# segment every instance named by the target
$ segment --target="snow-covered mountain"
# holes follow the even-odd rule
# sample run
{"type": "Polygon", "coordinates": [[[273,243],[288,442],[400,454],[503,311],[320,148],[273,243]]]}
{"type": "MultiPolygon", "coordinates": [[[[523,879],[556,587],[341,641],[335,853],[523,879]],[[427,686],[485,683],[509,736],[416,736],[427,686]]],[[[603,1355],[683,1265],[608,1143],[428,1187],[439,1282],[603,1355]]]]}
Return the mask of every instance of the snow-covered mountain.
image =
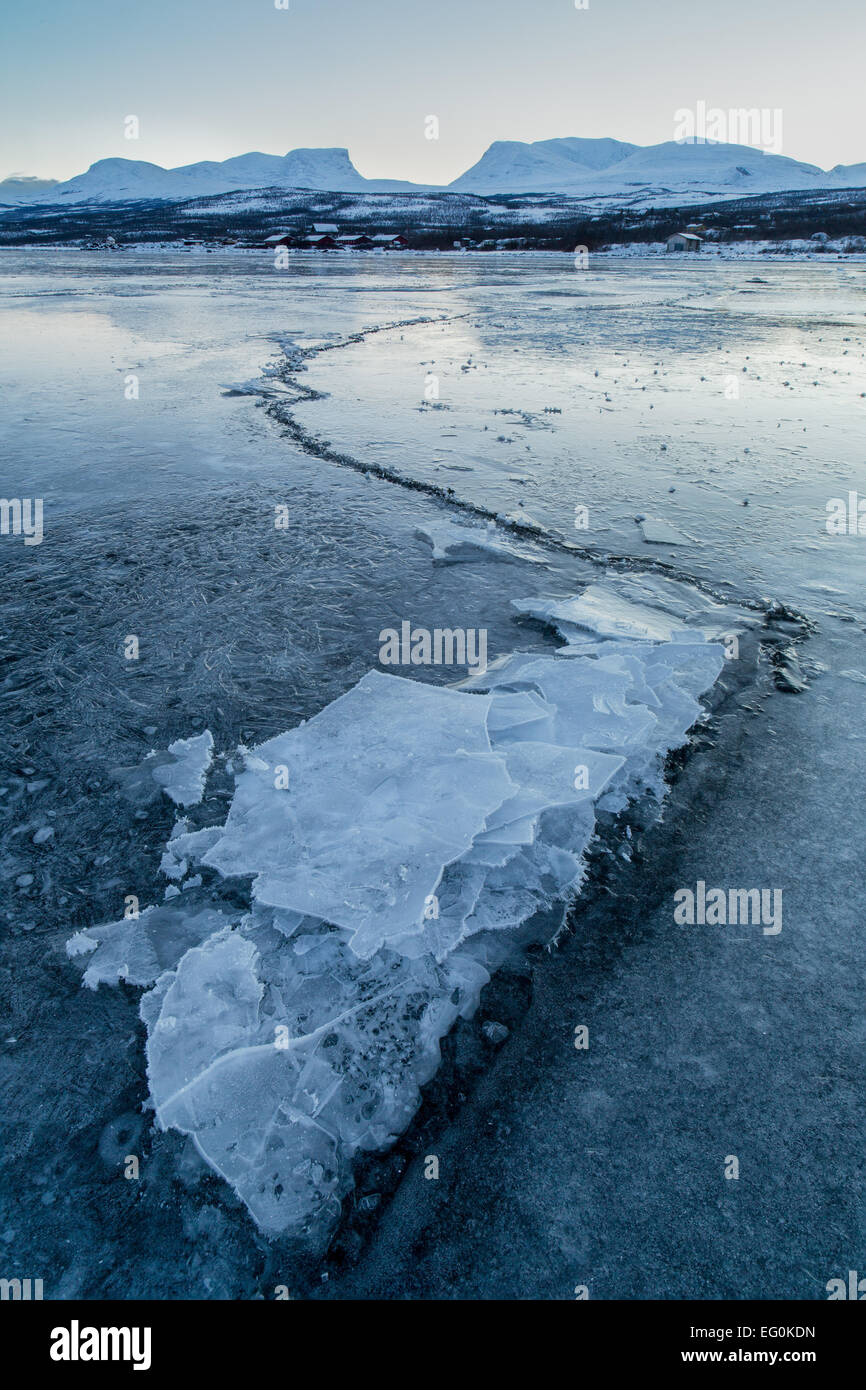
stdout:
{"type": "Polygon", "coordinates": [[[839,179],[839,186],[861,188],[866,186],[866,163],[857,163],[859,164],[846,166],[838,165],[831,171],[831,175],[839,179]]]}
{"type": "Polygon", "coordinates": [[[83,174],[54,187],[51,201],[75,204],[87,201],[108,202],[142,199],[183,199],[242,190],[271,187],[289,189],[304,188],[323,191],[370,192],[413,191],[421,186],[397,180],[367,180],[354,168],[346,148],[298,149],[281,156],[253,152],[219,162],[205,161],[168,170],[147,162],[116,158],[97,161],[83,174]]]}
{"type": "Polygon", "coordinates": [[[649,192],[669,192],[691,194],[731,194],[739,197],[758,194],[833,186],[833,177],[815,166],[746,146],[733,144],[683,143],[672,141],[655,146],[638,149],[614,166],[599,172],[584,188],[583,192],[626,193],[645,188],[649,192]]]}
{"type": "Polygon", "coordinates": [[[611,140],[562,139],[525,144],[518,142],[495,142],[479,162],[451,185],[452,189],[489,196],[501,193],[538,192],[561,193],[583,198],[606,197],[651,202],[665,195],[692,197],[759,194],[782,191],[842,186],[836,170],[829,174],[814,166],[747,146],[689,141],[640,147],[611,140]]]}
{"type": "Polygon", "coordinates": [[[442,190],[398,180],[368,180],[357,171],[346,148],[298,149],[281,156],[253,152],[219,162],[207,161],[171,169],[140,161],[116,158],[97,161],[83,174],[64,183],[15,177],[0,184],[0,205],[101,203],[162,199],[179,200],[258,189],[361,193],[448,192],[481,195],[560,194],[612,206],[642,207],[791,191],[866,187],[866,164],[839,166],[828,172],[790,158],[741,145],[687,141],[642,147],[612,139],[561,138],[534,142],[496,141],[473,167],[442,190]]]}
{"type": "Polygon", "coordinates": [[[516,141],[495,141],[479,161],[449,186],[451,190],[485,195],[498,193],[539,192],[570,192],[575,187],[582,187],[599,172],[612,168],[638,150],[637,146],[610,139],[563,138],[536,142],[529,144],[516,141]]]}

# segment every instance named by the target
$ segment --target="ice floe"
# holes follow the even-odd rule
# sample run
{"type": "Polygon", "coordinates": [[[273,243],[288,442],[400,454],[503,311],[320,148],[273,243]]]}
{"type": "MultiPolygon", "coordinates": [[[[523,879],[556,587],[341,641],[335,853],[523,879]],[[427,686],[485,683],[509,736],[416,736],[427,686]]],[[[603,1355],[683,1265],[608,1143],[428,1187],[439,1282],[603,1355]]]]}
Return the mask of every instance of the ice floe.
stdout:
{"type": "Polygon", "coordinates": [[[200,801],[203,793],[206,776],[211,764],[213,753],[213,736],[207,730],[198,736],[174,741],[168,748],[171,761],[162,762],[151,769],[152,777],[175,803],[183,807],[194,805],[200,801]]]}
{"type": "Polygon", "coordinates": [[[169,906],[149,907],[138,914],[109,925],[85,929],[66,942],[69,956],[89,955],[89,963],[84,975],[83,983],[94,990],[100,983],[117,984],[121,979],[136,985],[152,985],[163,972],[176,966],[189,949],[205,941],[230,921],[230,915],[213,907],[185,902],[183,912],[169,906]]]}
{"type": "MultiPolygon", "coordinates": [[[[724,648],[712,638],[752,619],[672,580],[612,575],[573,599],[517,603],[517,610],[558,629],[569,644],[558,653],[518,652],[449,689],[374,671],[311,719],[243,754],[226,824],[193,831],[182,819],[168,841],[161,868],[176,883],[196,866],[195,887],[132,919],[80,932],[67,944],[70,955],[87,954],[86,985],[127,981],[151,987],[142,999],[150,1089],[158,1124],[192,1135],[201,1154],[236,1190],[261,1229],[271,1236],[289,1234],[321,1249],[334,1227],[358,1151],[385,1148],[408,1125],[440,1060],[440,1041],[461,1014],[470,1016],[492,971],[524,941],[552,939],[586,874],[586,854],[602,811],[616,814],[637,796],[665,797],[664,762],[703,713],[698,697],[712,686],[724,665],[724,648]]],[[[163,785],[179,799],[200,790],[213,752],[209,735],[171,745],[179,773],[163,785]]]]}
{"type": "Polygon", "coordinates": [[[468,560],[474,560],[489,555],[501,560],[516,560],[542,565],[543,559],[535,554],[527,547],[506,539],[491,520],[486,526],[472,526],[462,525],[446,520],[428,523],[416,529],[416,536],[432,544],[432,560],[441,563],[455,563],[468,560]]]}
{"type": "Polygon", "coordinates": [[[491,701],[373,671],[311,721],[260,746],[239,778],[223,836],[205,853],[203,862],[227,876],[255,875],[253,895],[261,903],[317,916],[351,931],[354,951],[368,957],[395,934],[422,930],[426,898],[435,891],[443,866],[466,852],[490,815],[517,790],[508,775],[504,759],[493,754],[485,721],[491,701]]]}
{"type": "Polygon", "coordinates": [[[695,545],[695,539],[662,518],[642,517],[639,522],[640,527],[644,541],[651,544],[665,544],[685,546],[695,545]]]}
{"type": "Polygon", "coordinates": [[[690,585],[663,577],[634,574],[609,577],[602,583],[591,585],[578,597],[559,601],[514,601],[515,610],[553,626],[569,644],[584,645],[600,638],[626,638],[660,642],[690,634],[697,639],[719,639],[755,622],[755,615],[735,605],[722,604],[690,585]]]}

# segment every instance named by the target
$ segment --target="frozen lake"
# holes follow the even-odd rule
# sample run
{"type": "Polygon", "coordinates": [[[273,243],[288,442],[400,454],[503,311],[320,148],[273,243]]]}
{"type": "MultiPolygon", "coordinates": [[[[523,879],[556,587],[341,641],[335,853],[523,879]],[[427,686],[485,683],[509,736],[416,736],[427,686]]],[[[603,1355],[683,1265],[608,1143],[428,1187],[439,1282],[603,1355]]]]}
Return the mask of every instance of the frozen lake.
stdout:
{"type": "MultiPolygon", "coordinates": [[[[825,1279],[856,1264],[862,1232],[862,1011],[856,901],[866,686],[864,534],[828,532],[828,503],[866,494],[866,267],[832,263],[595,261],[584,271],[560,256],[298,257],[277,271],[267,255],[4,252],[0,263],[3,496],[44,499],[43,543],[4,535],[2,876],[6,887],[3,982],[11,1004],[2,1047],[7,1140],[2,1185],[4,1237],[28,1270],[52,1269],[51,1289],[62,1296],[157,1296],[165,1278],[170,1296],[248,1296],[279,1277],[279,1261],[236,1201],[177,1134],[144,1139],[144,1064],[135,990],[83,992],[63,948],[72,931],[117,919],[126,895],[159,900],[158,860],[175,818],[166,802],[135,800],[128,775],[152,751],[210,728],[220,749],[264,741],[316,714],[376,665],[380,631],[407,619],[428,627],[486,628],[492,658],[515,649],[550,652],[550,636],[515,620],[511,600],[573,595],[610,556],[700,582],[727,601],[777,600],[816,625],[800,654],[810,687],[797,697],[774,690],[764,662],[762,713],[731,709],[672,806],[664,872],[680,882],[765,883],[785,890],[783,935],[678,951],[671,913],[628,962],[577,958],[575,943],[544,961],[539,989],[556,995],[546,1017],[529,1012],[518,1048],[550,1047],[551,1016],[570,1035],[575,1008],[557,994],[584,978],[633,1020],[568,1121],[591,1149],[623,1099],[615,1075],[639,1055],[642,1006],[651,1004],[670,1063],[621,1119],[631,1167],[614,1196],[594,1177],[558,1215],[532,1185],[532,1155],[550,1171],[569,1163],[553,1060],[538,1091],[519,1162],[508,1133],[488,1161],[521,1173],[527,1221],[537,1236],[584,1208],[596,1246],[577,1234],[511,1272],[514,1296],[568,1297],[586,1260],[600,1270],[597,1296],[633,1296],[642,1253],[631,1225],[642,1203],[663,1223],[668,1198],[647,1154],[642,1106],[660,1117],[655,1142],[691,1156],[751,1145],[753,1185],[700,1239],[727,1252],[716,1284],[703,1256],[675,1268],[675,1241],[660,1250],[638,1296],[816,1297],[825,1279]],[[435,567],[420,530],[473,512],[515,517],[535,564],[485,558],[435,567]],[[776,1245],[742,1242],[741,1224],[789,1213],[776,1245]],[[680,1037],[701,1004],[726,1020],[710,1044],[680,1037]],[[140,1186],[118,1176],[118,1156],[138,1145],[152,1154],[140,1186]],[[797,1149],[801,1169],[770,1160],[778,1148],[797,1149]],[[773,1283],[763,1264],[782,1250],[784,1269],[773,1283]],[[706,1138],[720,1110],[731,1125],[706,1138]],[[141,656],[123,657],[132,634],[141,656]]],[[[416,1270],[423,1296],[459,1257],[465,1233],[422,1208],[406,1179],[355,1278],[362,1294],[386,1289],[403,1244],[423,1228],[439,1252],[416,1270]]],[[[506,1048],[450,1137],[458,1147],[476,1141],[474,1106],[522,1103],[506,1048]]],[[[508,1221],[490,1207],[491,1266],[467,1271],[466,1297],[487,1291],[508,1221]]],[[[715,1201],[700,1184],[683,1199],[678,1236],[715,1201]]],[[[477,1171],[449,1199],[463,1215],[486,1204],[477,1171]]],[[[213,821],[224,817],[230,790],[219,784],[208,792],[213,821]]]]}
{"type": "Polygon", "coordinates": [[[866,266],[836,263],[600,261],[583,271],[559,256],[296,257],[276,271],[269,256],[5,252],[1,268],[7,331],[0,368],[7,401],[4,429],[8,493],[41,494],[53,516],[127,495],[169,499],[173,490],[265,476],[277,451],[264,447],[247,402],[222,396],[220,388],[249,382],[284,343],[332,348],[307,363],[303,386],[328,393],[328,403],[299,404],[295,413],[304,429],[364,463],[386,466],[502,512],[523,512],[555,533],[610,554],[648,554],[758,589],[786,584],[790,602],[848,575],[844,588],[863,579],[858,544],[827,537],[826,502],[862,482],[861,442],[866,413],[866,266]],[[684,535],[677,548],[645,545],[634,517],[660,518],[684,535]],[[575,533],[575,507],[589,513],[575,533]],[[15,444],[26,426],[26,456],[15,444]],[[382,326],[422,318],[412,328],[382,326]]]}

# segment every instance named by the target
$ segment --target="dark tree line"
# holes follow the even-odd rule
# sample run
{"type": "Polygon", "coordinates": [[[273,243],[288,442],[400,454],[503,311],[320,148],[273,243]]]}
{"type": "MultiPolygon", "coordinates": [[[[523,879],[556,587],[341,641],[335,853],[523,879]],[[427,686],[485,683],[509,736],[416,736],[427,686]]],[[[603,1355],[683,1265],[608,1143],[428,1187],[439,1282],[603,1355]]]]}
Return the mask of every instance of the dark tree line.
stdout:
{"type": "Polygon", "coordinates": [[[866,188],[836,192],[786,193],[674,208],[596,212],[566,196],[498,196],[495,200],[459,194],[339,194],[273,191],[272,196],[258,195],[252,208],[250,195],[222,195],[183,202],[162,201],[65,207],[26,207],[0,212],[0,246],[102,244],[111,236],[118,243],[193,241],[213,246],[229,243],[260,247],[271,234],[285,232],[300,239],[317,222],[335,222],[347,233],[403,232],[414,248],[446,250],[459,241],[490,249],[505,240],[515,247],[570,252],[583,245],[590,251],[613,245],[659,242],[691,223],[704,223],[712,240],[723,242],[762,239],[781,242],[824,232],[832,239],[866,236],[866,188]],[[545,221],[538,221],[539,208],[545,211],[545,221]]]}

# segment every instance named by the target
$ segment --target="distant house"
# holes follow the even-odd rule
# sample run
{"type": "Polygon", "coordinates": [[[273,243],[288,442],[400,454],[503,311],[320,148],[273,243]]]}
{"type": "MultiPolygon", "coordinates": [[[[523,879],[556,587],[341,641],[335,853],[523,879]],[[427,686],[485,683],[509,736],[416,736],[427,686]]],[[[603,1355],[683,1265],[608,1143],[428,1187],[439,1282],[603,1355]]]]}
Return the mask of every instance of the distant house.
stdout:
{"type": "Polygon", "coordinates": [[[338,248],[344,250],[367,249],[404,249],[409,245],[406,237],[400,234],[382,233],[371,237],[363,233],[339,234],[336,224],[314,224],[314,231],[299,237],[297,233],[289,232],[280,232],[269,235],[263,244],[270,249],[280,246],[299,246],[306,249],[329,250],[338,248]],[[331,227],[333,231],[323,231],[322,227],[331,227]]]}
{"type": "Polygon", "coordinates": [[[401,234],[385,233],[382,233],[372,236],[372,245],[377,248],[386,249],[403,249],[407,248],[409,244],[407,238],[401,234]]]}
{"type": "Polygon", "coordinates": [[[666,248],[668,252],[699,252],[704,238],[692,232],[679,232],[667,237],[666,248]]]}
{"type": "Polygon", "coordinates": [[[345,234],[337,237],[336,242],[339,247],[350,249],[370,249],[374,244],[373,240],[365,234],[355,234],[349,235],[345,234]]]}

